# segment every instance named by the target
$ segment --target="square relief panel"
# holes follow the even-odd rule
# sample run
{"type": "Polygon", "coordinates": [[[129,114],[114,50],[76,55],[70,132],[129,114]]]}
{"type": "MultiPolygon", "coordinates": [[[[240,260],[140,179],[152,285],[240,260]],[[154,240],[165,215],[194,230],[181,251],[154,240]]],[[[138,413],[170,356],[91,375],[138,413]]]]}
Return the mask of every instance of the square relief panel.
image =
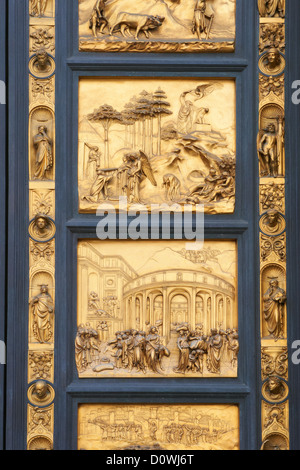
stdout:
{"type": "Polygon", "coordinates": [[[79,378],[132,377],[137,378],[158,377],[196,378],[209,377],[237,377],[239,344],[237,304],[237,256],[236,243],[231,241],[206,241],[202,250],[187,252],[185,242],[167,241],[113,241],[85,240],[78,243],[78,328],[75,343],[75,357],[79,378]]]}
{"type": "Polygon", "coordinates": [[[233,213],[235,205],[236,141],[236,92],[235,81],[230,79],[150,78],[81,78],[79,83],[78,164],[79,212],[95,212],[101,203],[108,204],[113,210],[130,204],[141,204],[149,211],[155,211],[172,205],[172,210],[181,211],[185,204],[196,210],[198,204],[203,205],[205,213],[233,213]]]}

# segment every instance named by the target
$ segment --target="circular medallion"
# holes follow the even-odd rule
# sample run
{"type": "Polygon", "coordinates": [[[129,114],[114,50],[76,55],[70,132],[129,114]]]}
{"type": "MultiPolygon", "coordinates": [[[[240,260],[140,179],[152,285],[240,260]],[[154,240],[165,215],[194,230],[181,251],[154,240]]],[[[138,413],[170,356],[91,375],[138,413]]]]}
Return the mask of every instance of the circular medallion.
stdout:
{"type": "Polygon", "coordinates": [[[42,214],[37,214],[34,219],[30,222],[29,229],[29,235],[34,241],[41,242],[47,242],[51,240],[55,235],[56,229],[54,221],[49,217],[42,214]]]}
{"type": "Polygon", "coordinates": [[[261,72],[265,75],[272,76],[276,76],[282,74],[285,68],[285,60],[282,54],[275,48],[271,48],[271,49],[262,55],[259,60],[259,67],[261,72]]]}
{"type": "Polygon", "coordinates": [[[44,50],[36,52],[29,60],[29,71],[32,76],[36,78],[42,79],[46,79],[51,77],[55,72],[55,62],[53,56],[44,50]]]}
{"type": "Polygon", "coordinates": [[[271,236],[277,236],[281,234],[285,231],[286,227],[286,223],[284,218],[282,214],[276,210],[275,209],[271,209],[262,215],[259,223],[260,227],[260,230],[265,234],[271,236]]]}
{"type": "Polygon", "coordinates": [[[53,401],[55,397],[55,393],[54,390],[50,384],[43,380],[38,380],[29,387],[27,395],[29,400],[31,404],[35,406],[44,407],[50,405],[53,401]]]}
{"type": "Polygon", "coordinates": [[[262,390],[263,397],[269,402],[275,403],[279,403],[284,401],[287,399],[289,392],[287,384],[280,378],[276,376],[270,376],[267,380],[263,385],[262,390]]]}

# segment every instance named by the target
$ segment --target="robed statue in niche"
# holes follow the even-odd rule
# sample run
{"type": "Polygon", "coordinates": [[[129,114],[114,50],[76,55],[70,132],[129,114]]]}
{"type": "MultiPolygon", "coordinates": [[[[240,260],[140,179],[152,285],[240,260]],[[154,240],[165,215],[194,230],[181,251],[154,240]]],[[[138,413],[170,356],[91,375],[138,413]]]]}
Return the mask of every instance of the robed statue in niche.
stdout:
{"type": "Polygon", "coordinates": [[[52,169],[53,165],[52,141],[48,135],[46,126],[38,126],[38,133],[34,136],[33,140],[34,146],[36,150],[35,161],[35,167],[34,178],[36,179],[43,180],[47,179],[47,173],[52,169]]]}
{"type": "Polygon", "coordinates": [[[266,323],[268,331],[271,336],[277,340],[284,337],[284,306],[287,300],[285,291],[279,287],[279,283],[278,279],[274,278],[269,280],[269,288],[263,297],[263,305],[264,319],[266,323]]]}
{"type": "Polygon", "coordinates": [[[52,298],[48,291],[48,285],[40,285],[40,293],[31,299],[30,305],[32,310],[33,320],[33,333],[36,339],[40,343],[45,343],[49,342],[53,335],[52,326],[52,319],[54,311],[53,299],[52,298]]]}

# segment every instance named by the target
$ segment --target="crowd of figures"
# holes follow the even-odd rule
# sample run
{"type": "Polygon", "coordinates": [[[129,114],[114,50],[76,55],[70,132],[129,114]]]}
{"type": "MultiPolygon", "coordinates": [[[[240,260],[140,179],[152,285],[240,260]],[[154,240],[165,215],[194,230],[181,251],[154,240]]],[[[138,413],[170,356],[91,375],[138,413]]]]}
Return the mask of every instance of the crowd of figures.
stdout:
{"type": "Polygon", "coordinates": [[[169,357],[171,352],[163,344],[157,328],[153,326],[149,330],[148,335],[146,332],[133,329],[115,333],[116,338],[108,343],[112,348],[116,350],[114,355],[115,359],[115,365],[117,369],[124,368],[131,372],[133,368],[144,373],[148,370],[152,372],[159,373],[163,372],[162,359],[164,356],[169,357]]]}
{"type": "Polygon", "coordinates": [[[180,444],[185,443],[185,445],[190,446],[197,445],[201,443],[212,443],[217,442],[220,436],[224,431],[215,429],[210,431],[208,427],[204,427],[184,424],[184,425],[173,423],[167,426],[164,426],[163,430],[164,434],[164,438],[163,441],[171,444],[180,444]]]}
{"type": "Polygon", "coordinates": [[[226,362],[231,361],[232,368],[236,366],[239,349],[239,338],[237,330],[233,329],[222,330],[212,329],[210,335],[203,335],[200,330],[192,331],[186,324],[177,328],[178,335],[177,345],[179,352],[179,360],[177,368],[173,370],[177,373],[196,372],[203,373],[203,369],[204,357],[206,361],[207,370],[211,373],[216,374],[221,374],[221,365],[222,361],[226,362]]]}
{"type": "Polygon", "coordinates": [[[131,441],[136,442],[140,441],[144,439],[142,427],[140,424],[129,423],[127,424],[109,424],[98,418],[94,418],[96,419],[89,421],[89,423],[100,427],[103,432],[102,439],[110,441],[131,441]]]}
{"type": "MultiPolygon", "coordinates": [[[[83,372],[93,364],[100,364],[100,354],[106,354],[107,350],[111,349],[111,356],[114,360],[113,369],[125,369],[129,372],[134,371],[149,372],[162,374],[164,370],[162,363],[164,357],[170,357],[171,351],[165,346],[156,326],[149,327],[148,332],[133,329],[116,332],[114,339],[105,343],[105,350],[101,352],[100,328],[96,330],[88,323],[78,327],[75,345],[76,364],[79,372],[83,372]]],[[[207,371],[213,374],[221,374],[221,364],[230,363],[232,367],[236,367],[239,349],[239,338],[237,330],[233,329],[222,330],[212,329],[210,335],[203,335],[200,329],[193,331],[186,325],[180,325],[176,330],[178,334],[177,347],[179,352],[178,365],[173,369],[175,373],[185,374],[190,372],[203,374],[205,360],[207,371]]]]}
{"type": "Polygon", "coordinates": [[[100,349],[101,343],[100,336],[100,332],[96,330],[88,323],[79,325],[75,341],[75,353],[76,365],[79,372],[85,371],[92,363],[98,361],[100,358],[100,349]]]}
{"type": "MultiPolygon", "coordinates": [[[[162,433],[162,442],[170,444],[184,444],[188,446],[197,445],[201,443],[212,443],[217,442],[221,434],[227,431],[221,428],[215,429],[210,429],[208,425],[204,426],[189,424],[180,424],[172,423],[167,425],[163,426],[162,433]]],[[[98,426],[102,431],[102,439],[107,441],[142,442],[145,438],[142,426],[139,424],[132,423],[122,424],[110,424],[99,418],[95,418],[88,423],[98,426]]],[[[148,426],[149,434],[152,441],[157,441],[156,433],[159,427],[155,421],[149,421],[148,426]]]]}

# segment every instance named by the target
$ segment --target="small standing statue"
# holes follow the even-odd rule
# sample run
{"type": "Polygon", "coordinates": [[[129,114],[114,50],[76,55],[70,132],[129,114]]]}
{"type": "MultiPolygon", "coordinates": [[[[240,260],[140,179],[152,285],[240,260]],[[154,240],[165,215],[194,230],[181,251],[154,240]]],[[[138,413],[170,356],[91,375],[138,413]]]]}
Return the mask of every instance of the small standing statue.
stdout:
{"type": "Polygon", "coordinates": [[[279,17],[284,18],[285,14],[285,0],[258,0],[258,7],[260,15],[264,17],[279,17]]]}
{"type": "Polygon", "coordinates": [[[106,26],[108,26],[108,22],[104,14],[106,0],[97,0],[93,9],[92,15],[90,19],[90,29],[92,29],[93,36],[97,38],[97,29],[99,29],[100,34],[103,34],[103,32],[106,26]]]}
{"type": "Polygon", "coordinates": [[[31,0],[31,11],[30,15],[33,16],[43,17],[45,16],[45,12],[48,0],[31,0]]]}
{"type": "Polygon", "coordinates": [[[279,175],[279,170],[280,166],[283,162],[284,143],[283,120],[282,116],[278,116],[278,130],[276,130],[275,124],[271,123],[264,129],[259,132],[257,146],[258,144],[258,153],[259,159],[261,166],[260,172],[261,176],[276,177],[279,175]]]}
{"type": "Polygon", "coordinates": [[[269,288],[263,297],[263,302],[264,306],[263,308],[264,316],[269,334],[277,340],[283,338],[284,332],[283,320],[284,316],[284,305],[287,299],[285,291],[279,287],[279,281],[275,278],[270,280],[269,284],[269,288]]]}
{"type": "Polygon", "coordinates": [[[212,11],[209,11],[207,4],[207,0],[196,0],[194,15],[193,29],[192,30],[193,34],[197,34],[199,40],[202,39],[201,35],[203,32],[206,36],[206,40],[208,41],[213,21],[214,15],[212,11]],[[210,21],[207,25],[207,18],[210,21]]]}
{"type": "Polygon", "coordinates": [[[36,157],[34,178],[41,180],[47,179],[46,173],[52,168],[53,164],[52,146],[52,142],[47,133],[47,128],[44,126],[38,126],[38,134],[34,135],[33,142],[36,149],[36,157]]]}
{"type": "Polygon", "coordinates": [[[33,331],[34,335],[39,343],[45,343],[49,342],[53,334],[51,325],[53,320],[51,318],[54,311],[53,301],[51,296],[48,292],[48,285],[40,285],[40,293],[31,300],[30,305],[32,309],[33,315],[33,331]]]}

